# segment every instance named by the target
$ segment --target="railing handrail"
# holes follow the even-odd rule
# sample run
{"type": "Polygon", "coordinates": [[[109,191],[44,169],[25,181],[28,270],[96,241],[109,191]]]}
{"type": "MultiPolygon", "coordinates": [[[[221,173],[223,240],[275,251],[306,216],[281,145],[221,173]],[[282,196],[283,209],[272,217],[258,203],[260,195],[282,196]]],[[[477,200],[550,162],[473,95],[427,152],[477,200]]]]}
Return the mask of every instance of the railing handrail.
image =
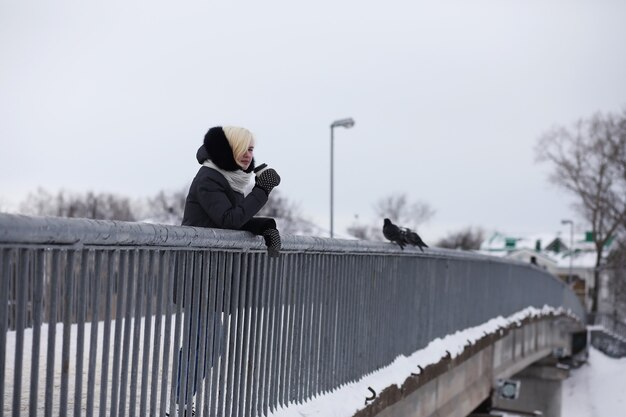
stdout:
{"type": "MultiPolygon", "coordinates": [[[[69,218],[46,216],[31,216],[16,214],[0,213],[0,244],[6,243],[35,245],[44,244],[87,246],[155,246],[205,249],[209,248],[265,251],[265,246],[262,238],[243,231],[139,222],[132,222],[113,220],[98,220],[82,218],[69,218]]],[[[469,251],[454,250],[432,247],[425,252],[410,246],[400,250],[398,246],[389,242],[293,235],[282,235],[283,250],[291,252],[316,252],[356,254],[392,254],[396,255],[460,259],[519,265],[534,269],[538,268],[518,260],[501,258],[469,251]]],[[[545,271],[546,275],[558,280],[556,276],[545,271]]]]}

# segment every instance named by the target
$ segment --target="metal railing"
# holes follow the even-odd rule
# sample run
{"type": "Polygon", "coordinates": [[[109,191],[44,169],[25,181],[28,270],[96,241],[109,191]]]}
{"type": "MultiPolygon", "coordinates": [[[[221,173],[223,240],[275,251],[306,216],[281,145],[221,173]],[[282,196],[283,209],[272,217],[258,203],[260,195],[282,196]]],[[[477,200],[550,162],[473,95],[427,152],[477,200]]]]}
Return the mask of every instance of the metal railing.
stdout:
{"type": "Polygon", "coordinates": [[[612,314],[604,313],[590,313],[587,317],[587,322],[589,325],[602,327],[605,331],[620,339],[624,342],[626,342],[626,323],[619,319],[616,315],[612,314]]]}
{"type": "Polygon", "coordinates": [[[195,409],[196,414],[216,416],[261,416],[279,407],[320,395],[390,363],[400,354],[409,355],[438,337],[531,307],[564,307],[583,319],[583,309],[574,293],[561,281],[534,266],[454,251],[432,249],[424,253],[386,243],[286,236],[280,258],[267,258],[261,238],[243,232],[82,219],[39,218],[0,214],[0,407],[5,415],[158,416],[195,409]]]}

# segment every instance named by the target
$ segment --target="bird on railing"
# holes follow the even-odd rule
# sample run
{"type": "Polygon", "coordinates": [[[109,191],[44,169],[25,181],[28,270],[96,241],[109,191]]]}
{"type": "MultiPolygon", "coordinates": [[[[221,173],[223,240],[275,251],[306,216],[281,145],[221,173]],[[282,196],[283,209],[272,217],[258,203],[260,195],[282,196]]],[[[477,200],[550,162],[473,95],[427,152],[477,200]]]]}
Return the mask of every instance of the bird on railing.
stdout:
{"type": "Polygon", "coordinates": [[[407,244],[419,247],[422,252],[424,247],[428,247],[417,233],[408,228],[400,227],[392,223],[390,219],[384,218],[383,233],[384,237],[390,241],[399,245],[402,251],[407,244]]]}
{"type": "Polygon", "coordinates": [[[385,218],[383,228],[383,234],[385,238],[393,242],[398,244],[402,250],[407,243],[403,234],[399,227],[392,223],[390,219],[385,218]]]}
{"type": "Polygon", "coordinates": [[[426,245],[418,234],[410,229],[406,228],[402,228],[401,231],[404,235],[405,236],[405,240],[410,244],[414,246],[418,246],[421,251],[423,252],[424,247],[428,248],[428,246],[426,245]]]}

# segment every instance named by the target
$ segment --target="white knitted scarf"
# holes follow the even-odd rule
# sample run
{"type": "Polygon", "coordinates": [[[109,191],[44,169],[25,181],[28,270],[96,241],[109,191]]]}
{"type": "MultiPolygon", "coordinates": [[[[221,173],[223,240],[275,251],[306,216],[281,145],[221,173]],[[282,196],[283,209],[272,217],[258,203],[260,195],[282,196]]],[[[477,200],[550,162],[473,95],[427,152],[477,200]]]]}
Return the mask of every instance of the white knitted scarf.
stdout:
{"type": "Polygon", "coordinates": [[[251,181],[255,174],[251,173],[247,173],[242,170],[232,171],[226,171],[222,169],[217,166],[208,158],[202,165],[215,170],[221,173],[226,179],[233,190],[242,194],[246,196],[251,192],[254,186],[254,181],[251,181]]]}

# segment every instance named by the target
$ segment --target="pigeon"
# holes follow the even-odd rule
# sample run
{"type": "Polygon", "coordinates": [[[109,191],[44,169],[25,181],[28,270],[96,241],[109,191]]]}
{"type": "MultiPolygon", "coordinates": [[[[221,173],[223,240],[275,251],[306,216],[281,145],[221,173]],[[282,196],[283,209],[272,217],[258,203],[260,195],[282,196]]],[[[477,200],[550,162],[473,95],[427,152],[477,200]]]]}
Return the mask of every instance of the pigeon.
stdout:
{"type": "Polygon", "coordinates": [[[404,236],[404,240],[408,243],[414,246],[418,246],[421,251],[424,252],[423,248],[425,247],[428,248],[428,246],[426,245],[418,234],[410,229],[406,228],[400,230],[402,232],[404,236]]]}
{"type": "Polygon", "coordinates": [[[398,244],[403,251],[406,241],[404,235],[399,227],[395,225],[387,218],[385,218],[383,228],[383,234],[385,238],[389,240],[398,244]]]}

